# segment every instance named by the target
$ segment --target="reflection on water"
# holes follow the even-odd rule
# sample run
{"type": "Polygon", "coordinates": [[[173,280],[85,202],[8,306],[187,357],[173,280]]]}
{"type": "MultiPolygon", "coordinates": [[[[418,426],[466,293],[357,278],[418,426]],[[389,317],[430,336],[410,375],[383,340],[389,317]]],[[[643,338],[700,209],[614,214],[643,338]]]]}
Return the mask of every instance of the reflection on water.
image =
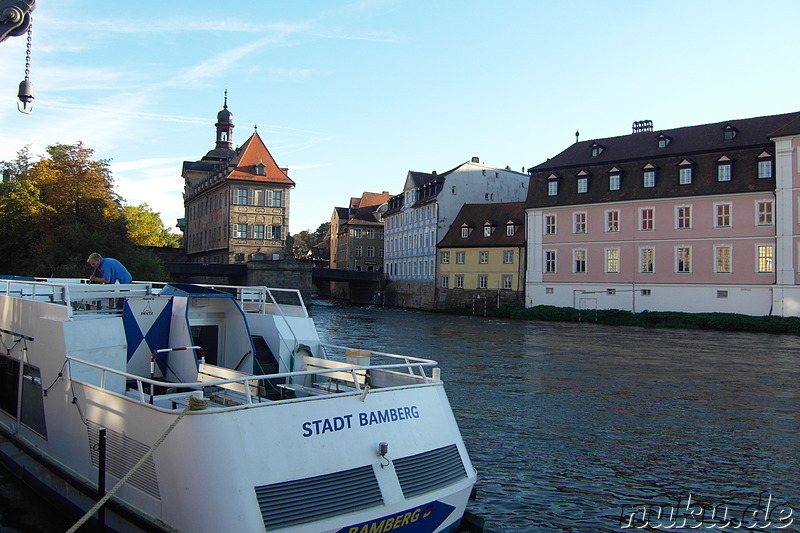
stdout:
{"type": "Polygon", "coordinates": [[[662,530],[687,531],[710,525],[708,508],[717,507],[718,531],[734,531],[733,512],[756,509],[763,494],[794,509],[794,529],[800,525],[800,498],[798,493],[800,437],[800,374],[797,338],[771,335],[617,328],[587,324],[541,323],[441,315],[394,309],[314,306],[313,313],[324,338],[338,343],[376,345],[382,350],[439,359],[448,394],[479,477],[479,499],[469,507],[485,518],[489,531],[555,531],[572,532],[621,531],[622,512],[648,505],[672,506],[695,513],[684,529],[663,519],[662,530]],[[706,521],[701,524],[697,505],[706,506],[706,521]],[[729,509],[727,529],[719,511],[729,509]]]}
{"type": "MultiPolygon", "coordinates": [[[[615,328],[587,324],[542,323],[440,315],[406,310],[314,305],[312,311],[324,341],[437,359],[472,461],[479,472],[479,497],[469,508],[486,519],[488,532],[622,532],[629,511],[648,505],[665,510],[671,507],[694,511],[713,508],[741,512],[763,509],[767,495],[794,512],[794,523],[782,531],[800,530],[800,461],[800,368],[796,337],[729,333],[615,328]]],[[[679,529],[674,521],[629,523],[650,531],[696,531],[701,512],[679,529]]],[[[739,531],[730,514],[727,527],[715,531],[739,531]]]]}

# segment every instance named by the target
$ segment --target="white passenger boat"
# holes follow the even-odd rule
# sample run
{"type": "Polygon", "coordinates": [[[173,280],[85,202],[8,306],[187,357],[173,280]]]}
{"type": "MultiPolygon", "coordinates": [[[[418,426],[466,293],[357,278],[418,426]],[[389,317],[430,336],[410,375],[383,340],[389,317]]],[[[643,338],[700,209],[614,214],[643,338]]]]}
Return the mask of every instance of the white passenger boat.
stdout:
{"type": "Polygon", "coordinates": [[[80,280],[4,278],[0,280],[0,458],[28,482],[57,494],[81,511],[92,510],[103,492],[108,503],[97,513],[109,528],[119,531],[247,532],[268,531],[364,533],[421,531],[455,532],[477,478],[447,399],[436,361],[322,343],[297,290],[168,284],[91,285],[80,280]]]}

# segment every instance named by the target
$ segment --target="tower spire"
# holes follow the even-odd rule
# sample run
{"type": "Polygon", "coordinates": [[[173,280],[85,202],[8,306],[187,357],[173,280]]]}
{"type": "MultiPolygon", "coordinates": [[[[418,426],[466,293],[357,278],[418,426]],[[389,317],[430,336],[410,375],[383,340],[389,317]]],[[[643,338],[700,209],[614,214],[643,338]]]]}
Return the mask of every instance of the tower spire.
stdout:
{"type": "Polygon", "coordinates": [[[232,113],[228,110],[227,101],[227,89],[224,90],[224,102],[223,109],[217,114],[216,133],[216,147],[219,149],[233,150],[232,131],[234,127],[232,113]]]}

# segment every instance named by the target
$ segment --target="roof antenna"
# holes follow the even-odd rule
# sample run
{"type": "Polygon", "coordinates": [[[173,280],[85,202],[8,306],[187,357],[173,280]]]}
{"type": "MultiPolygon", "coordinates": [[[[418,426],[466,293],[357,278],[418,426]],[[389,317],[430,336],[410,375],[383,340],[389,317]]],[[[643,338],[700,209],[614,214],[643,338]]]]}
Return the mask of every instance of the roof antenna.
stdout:
{"type": "Polygon", "coordinates": [[[579,141],[579,132],[580,131],[576,130],[575,135],[576,141],[574,142],[578,143],[579,141]]]}

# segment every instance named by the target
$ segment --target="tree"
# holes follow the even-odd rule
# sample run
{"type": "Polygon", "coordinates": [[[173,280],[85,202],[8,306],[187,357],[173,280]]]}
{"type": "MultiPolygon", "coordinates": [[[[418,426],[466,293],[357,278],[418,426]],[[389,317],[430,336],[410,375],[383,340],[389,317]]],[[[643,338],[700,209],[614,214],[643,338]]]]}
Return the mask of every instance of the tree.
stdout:
{"type": "Polygon", "coordinates": [[[48,157],[44,157],[32,165],[27,176],[40,190],[42,201],[56,210],[55,225],[61,227],[77,222],[87,224],[91,227],[102,228],[119,217],[120,199],[113,189],[113,183],[108,160],[93,160],[94,150],[84,147],[83,142],[79,141],[73,145],[57,144],[46,147],[48,157]]]}
{"type": "Polygon", "coordinates": [[[128,237],[133,244],[141,246],[174,247],[179,247],[179,238],[164,226],[159,213],[152,211],[146,203],[136,206],[131,206],[127,205],[122,208],[122,213],[125,219],[128,237]]]}
{"type": "Polygon", "coordinates": [[[121,199],[114,191],[108,160],[93,160],[94,152],[78,141],[75,145],[58,144],[49,146],[38,161],[32,163],[27,146],[19,151],[15,160],[0,163],[4,181],[0,186],[0,273],[58,277],[87,277],[91,272],[85,261],[91,252],[98,252],[105,256],[114,257],[126,263],[131,274],[140,279],[163,280],[166,276],[157,257],[151,251],[135,249],[134,244],[165,246],[176,244],[177,238],[164,228],[159,216],[146,205],[123,209],[121,199]]]}
{"type": "Polygon", "coordinates": [[[10,181],[0,184],[0,273],[17,274],[25,274],[22,263],[31,255],[33,245],[41,236],[45,230],[47,219],[53,215],[54,210],[41,201],[39,191],[30,181],[10,181]]]}
{"type": "Polygon", "coordinates": [[[330,223],[328,222],[320,225],[315,232],[312,233],[307,230],[304,230],[295,235],[295,254],[298,258],[307,255],[312,248],[323,240],[330,227],[330,223]]]}

